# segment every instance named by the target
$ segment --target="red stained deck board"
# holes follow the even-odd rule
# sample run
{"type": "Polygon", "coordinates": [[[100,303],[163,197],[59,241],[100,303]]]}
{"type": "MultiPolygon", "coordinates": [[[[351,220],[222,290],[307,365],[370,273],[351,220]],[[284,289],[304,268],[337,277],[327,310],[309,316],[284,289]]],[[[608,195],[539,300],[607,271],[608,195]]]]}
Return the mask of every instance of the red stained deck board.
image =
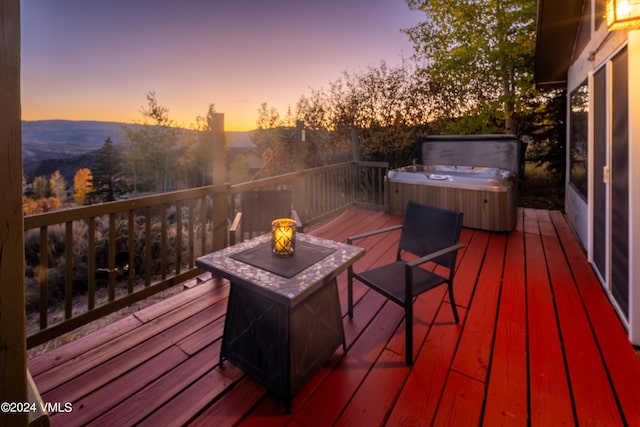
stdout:
{"type": "Polygon", "coordinates": [[[610,385],[608,377],[600,356],[589,322],[564,255],[547,212],[539,211],[538,217],[556,304],[570,380],[572,387],[577,420],[580,425],[603,425],[610,426],[623,425],[610,385]],[[593,393],[597,389],[597,399],[593,399],[593,393]]]}
{"type": "Polygon", "coordinates": [[[506,239],[504,235],[493,234],[490,238],[485,260],[481,268],[475,295],[468,311],[467,316],[459,346],[453,364],[453,369],[485,383],[490,361],[495,327],[505,251],[506,239]]]}
{"type": "Polygon", "coordinates": [[[195,354],[216,340],[222,338],[225,318],[221,317],[214,321],[205,325],[205,326],[184,338],[176,343],[176,346],[189,355],[195,354]]]}
{"type": "Polygon", "coordinates": [[[484,395],[484,384],[474,379],[470,378],[455,371],[451,371],[449,375],[433,426],[475,426],[480,425],[482,406],[484,395]]]}
{"type": "Polygon", "coordinates": [[[340,417],[334,425],[348,427],[358,425],[374,426],[382,424],[391,408],[397,394],[408,373],[409,369],[405,362],[404,353],[400,353],[384,350],[358,389],[340,417]]]}
{"type": "Polygon", "coordinates": [[[402,309],[397,305],[388,303],[384,305],[381,312],[358,338],[348,351],[349,357],[343,358],[326,379],[303,404],[294,414],[294,420],[305,426],[324,426],[329,425],[337,419],[342,410],[365,377],[379,356],[388,340],[395,331],[401,320],[403,313],[402,309]]]}
{"type": "Polygon", "coordinates": [[[108,383],[117,377],[158,354],[170,346],[176,341],[188,336],[220,316],[221,312],[226,308],[218,304],[209,307],[173,326],[168,330],[158,334],[141,343],[94,367],[83,375],[74,375],[75,378],[44,394],[52,401],[73,401],[103,385],[108,383]],[[166,338],[171,335],[171,340],[166,338]]]}
{"type": "MultiPolygon", "coordinates": [[[[405,340],[405,319],[398,327],[397,331],[391,338],[385,350],[373,367],[338,421],[337,425],[381,425],[391,410],[391,406],[402,387],[410,371],[406,365],[405,358],[406,345],[405,340]]],[[[438,328],[442,325],[435,322],[436,316],[440,310],[447,310],[451,313],[449,322],[453,325],[453,317],[451,308],[448,303],[443,303],[446,287],[442,286],[418,296],[414,303],[414,328],[413,332],[414,342],[414,355],[420,352],[427,335],[432,328],[438,328]]],[[[441,320],[446,319],[446,315],[442,314],[441,320]]]]}
{"type": "Polygon", "coordinates": [[[483,423],[487,426],[528,426],[528,420],[527,333],[524,249],[524,237],[522,231],[513,231],[508,237],[502,287],[491,364],[489,373],[483,423]]]}
{"type": "Polygon", "coordinates": [[[605,294],[600,283],[584,255],[583,251],[568,225],[560,212],[551,212],[550,217],[559,235],[570,266],[589,318],[615,392],[627,425],[640,425],[640,399],[638,395],[638,384],[640,384],[640,362],[629,341],[611,304],[605,294]]]}
{"type": "MultiPolygon", "coordinates": [[[[418,356],[420,351],[431,328],[439,326],[435,322],[436,317],[441,309],[453,310],[448,302],[444,302],[447,291],[446,286],[443,285],[422,294],[414,300],[413,308],[414,312],[413,331],[413,337],[414,341],[413,345],[414,361],[418,356]]],[[[387,349],[401,355],[405,355],[406,341],[405,342],[406,321],[406,317],[399,326],[398,331],[392,338],[387,345],[387,349]]]]}
{"type": "MultiPolygon", "coordinates": [[[[435,322],[431,328],[424,344],[420,351],[420,356],[416,361],[398,397],[387,421],[387,425],[431,425],[437,411],[444,386],[462,330],[460,324],[455,324],[452,311],[448,304],[443,304],[437,315],[435,322]]],[[[460,322],[465,322],[466,312],[465,308],[459,308],[460,322]]]]}
{"type": "Polygon", "coordinates": [[[97,347],[109,342],[126,333],[140,326],[142,322],[133,315],[129,315],[88,335],[56,348],[28,361],[28,365],[31,375],[35,378],[47,370],[51,370],[57,366],[69,361],[97,347]]]}
{"type": "Polygon", "coordinates": [[[183,306],[191,303],[200,297],[211,292],[222,283],[210,280],[194,288],[193,287],[193,292],[183,292],[174,296],[173,298],[164,300],[144,308],[134,313],[135,317],[144,323],[162,316],[183,306]]]}
{"type": "MultiPolygon", "coordinates": [[[[101,365],[130,348],[149,339],[182,321],[189,319],[194,315],[208,308],[223,297],[223,289],[216,290],[179,310],[174,311],[151,322],[144,328],[137,328],[103,345],[94,348],[65,363],[34,377],[36,383],[41,393],[41,395],[89,370],[96,366],[101,365]]],[[[224,309],[218,316],[224,314],[224,309]]]]}
{"type": "MultiPolygon", "coordinates": [[[[166,350],[99,389],[85,396],[73,401],[73,412],[53,414],[52,425],[70,426],[85,425],[99,416],[104,412],[126,400],[128,397],[152,382],[186,360],[188,356],[174,345],[166,350]]],[[[49,399],[45,394],[44,398],[49,399]]]]}
{"type": "Polygon", "coordinates": [[[161,406],[148,417],[138,424],[140,426],[146,426],[153,427],[170,424],[177,426],[183,425],[191,419],[192,414],[196,414],[206,407],[208,404],[235,382],[237,382],[242,375],[241,370],[232,368],[226,367],[223,369],[214,369],[210,371],[191,385],[175,395],[166,403],[161,406]]]}
{"type": "MultiPolygon", "coordinates": [[[[189,424],[190,427],[233,426],[243,419],[244,415],[262,399],[267,392],[265,388],[253,380],[245,376],[240,380],[236,386],[231,389],[218,400],[201,413],[196,420],[189,424]]],[[[256,425],[264,426],[268,420],[260,420],[261,423],[256,425]]],[[[269,419],[278,418],[272,414],[269,419]]]]}
{"type": "Polygon", "coordinates": [[[574,425],[573,411],[560,338],[544,254],[539,233],[533,234],[534,227],[529,223],[537,222],[533,211],[525,209],[525,245],[527,269],[526,268],[528,314],[530,389],[530,417],[532,425],[574,425]]]}
{"type": "MultiPolygon", "coordinates": [[[[143,419],[157,409],[164,405],[186,388],[216,367],[219,359],[220,346],[218,341],[196,355],[190,358],[153,382],[135,393],[119,405],[114,407],[91,423],[96,426],[118,426],[133,425],[143,419]]],[[[231,366],[228,369],[232,375],[240,375],[237,369],[231,366]]]]}
{"type": "MultiPolygon", "coordinates": [[[[386,215],[381,212],[368,211],[360,208],[350,209],[341,214],[339,217],[309,233],[337,241],[344,242],[349,235],[357,234],[367,230],[372,230],[382,228],[390,221],[394,221],[393,217],[386,215]]],[[[400,222],[403,218],[398,216],[400,222]]]]}
{"type": "Polygon", "coordinates": [[[454,295],[457,305],[468,308],[471,302],[478,278],[478,272],[483,262],[489,239],[489,234],[481,231],[475,231],[472,238],[463,252],[459,253],[461,259],[454,276],[454,295]]]}

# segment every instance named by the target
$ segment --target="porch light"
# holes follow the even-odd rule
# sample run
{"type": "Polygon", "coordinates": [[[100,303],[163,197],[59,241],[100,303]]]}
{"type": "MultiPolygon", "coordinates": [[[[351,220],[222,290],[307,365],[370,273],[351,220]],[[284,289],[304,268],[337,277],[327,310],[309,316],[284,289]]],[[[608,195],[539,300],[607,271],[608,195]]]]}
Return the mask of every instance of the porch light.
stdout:
{"type": "Polygon", "coordinates": [[[608,30],[616,30],[632,26],[636,24],[640,23],[640,0],[607,0],[606,5],[606,11],[608,30]]]}
{"type": "Polygon", "coordinates": [[[295,240],[296,224],[295,220],[288,218],[281,218],[272,221],[272,253],[277,256],[293,256],[295,249],[295,240]]]}

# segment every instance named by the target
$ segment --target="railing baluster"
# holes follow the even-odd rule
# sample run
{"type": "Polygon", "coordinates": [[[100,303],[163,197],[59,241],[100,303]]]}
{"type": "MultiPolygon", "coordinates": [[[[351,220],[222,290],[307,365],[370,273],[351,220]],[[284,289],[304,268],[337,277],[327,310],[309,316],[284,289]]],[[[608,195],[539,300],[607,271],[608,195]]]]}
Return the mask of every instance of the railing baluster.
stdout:
{"type": "Polygon", "coordinates": [[[207,241],[206,236],[207,238],[207,215],[206,196],[202,196],[200,199],[200,221],[201,227],[200,225],[201,235],[201,250],[198,256],[203,255],[208,252],[206,247],[207,241]]]}
{"type": "Polygon", "coordinates": [[[151,283],[152,269],[152,258],[153,240],[151,223],[152,221],[152,207],[147,207],[145,211],[145,253],[145,287],[149,287],[151,283]]]}
{"type": "Polygon", "coordinates": [[[65,320],[70,319],[73,314],[73,262],[74,258],[73,253],[73,222],[68,220],[65,224],[65,265],[66,263],[65,272],[65,295],[64,299],[65,311],[65,320]]]}
{"type": "Polygon", "coordinates": [[[195,210],[194,205],[194,198],[189,201],[189,226],[188,230],[189,246],[189,267],[194,269],[195,257],[194,249],[195,242],[194,219],[195,215],[194,210],[195,210]]]}
{"type": "Polygon", "coordinates": [[[116,275],[115,266],[116,244],[116,214],[112,212],[109,216],[109,232],[108,247],[109,251],[108,260],[108,267],[109,271],[108,276],[108,297],[109,301],[113,301],[115,298],[115,283],[116,275]]]}
{"type": "Polygon", "coordinates": [[[96,262],[95,233],[96,222],[94,216],[89,218],[88,236],[89,238],[88,271],[88,309],[90,310],[95,307],[96,275],[96,262]]]}
{"type": "Polygon", "coordinates": [[[176,238],[176,257],[175,261],[176,265],[176,269],[175,270],[176,274],[180,274],[181,270],[182,258],[182,206],[181,202],[176,202],[176,238]]]}
{"type": "Polygon", "coordinates": [[[48,226],[44,226],[40,228],[40,258],[38,274],[40,289],[40,328],[43,329],[47,327],[48,323],[48,246],[49,248],[48,239],[48,226]]]}
{"type": "Polygon", "coordinates": [[[166,279],[167,275],[167,242],[168,244],[167,235],[167,205],[163,203],[161,210],[161,271],[161,275],[162,279],[166,279]]]}
{"type": "Polygon", "coordinates": [[[128,214],[128,265],[127,278],[128,282],[127,287],[127,293],[131,295],[134,291],[135,277],[135,251],[136,247],[135,232],[135,209],[129,209],[128,214]]]}

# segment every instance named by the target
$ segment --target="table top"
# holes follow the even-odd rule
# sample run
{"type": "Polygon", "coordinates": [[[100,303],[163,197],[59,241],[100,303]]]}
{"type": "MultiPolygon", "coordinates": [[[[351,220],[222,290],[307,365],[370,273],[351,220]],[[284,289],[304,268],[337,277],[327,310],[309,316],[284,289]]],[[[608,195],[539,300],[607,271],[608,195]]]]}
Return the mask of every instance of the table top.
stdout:
{"type": "Polygon", "coordinates": [[[296,233],[296,243],[302,242],[326,248],[332,249],[332,252],[309,267],[290,277],[286,277],[241,261],[232,257],[239,254],[270,242],[271,234],[262,235],[255,238],[200,257],[196,261],[196,266],[228,279],[235,284],[247,287],[270,298],[293,306],[320,287],[329,282],[350,265],[364,255],[365,250],[362,248],[302,233],[296,233]]]}

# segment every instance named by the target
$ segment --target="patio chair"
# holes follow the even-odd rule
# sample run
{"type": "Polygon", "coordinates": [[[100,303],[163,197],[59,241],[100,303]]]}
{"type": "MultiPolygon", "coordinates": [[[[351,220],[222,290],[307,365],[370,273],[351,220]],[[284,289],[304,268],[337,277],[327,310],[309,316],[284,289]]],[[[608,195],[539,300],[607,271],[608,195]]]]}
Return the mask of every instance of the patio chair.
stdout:
{"type": "Polygon", "coordinates": [[[281,218],[291,218],[295,220],[298,230],[301,231],[302,224],[296,211],[292,209],[292,192],[287,189],[279,189],[275,190],[252,190],[241,193],[240,200],[240,209],[235,215],[232,223],[229,229],[229,240],[232,245],[244,240],[245,237],[251,238],[271,231],[271,223],[274,219],[281,218]]]}
{"type": "Polygon", "coordinates": [[[356,240],[378,234],[402,229],[395,262],[358,273],[354,272],[352,266],[348,270],[348,316],[353,319],[353,278],[358,280],[404,308],[406,320],[406,362],[409,366],[413,365],[413,301],[415,297],[442,284],[447,284],[450,301],[456,323],[459,319],[454,298],[453,283],[457,251],[465,246],[459,240],[463,214],[459,212],[450,211],[409,202],[406,208],[403,224],[347,237],[347,243],[351,244],[356,240]],[[439,271],[427,269],[425,264],[430,261],[449,270],[444,276],[439,271]],[[407,257],[407,253],[419,257],[408,261],[402,258],[407,257]]]}

